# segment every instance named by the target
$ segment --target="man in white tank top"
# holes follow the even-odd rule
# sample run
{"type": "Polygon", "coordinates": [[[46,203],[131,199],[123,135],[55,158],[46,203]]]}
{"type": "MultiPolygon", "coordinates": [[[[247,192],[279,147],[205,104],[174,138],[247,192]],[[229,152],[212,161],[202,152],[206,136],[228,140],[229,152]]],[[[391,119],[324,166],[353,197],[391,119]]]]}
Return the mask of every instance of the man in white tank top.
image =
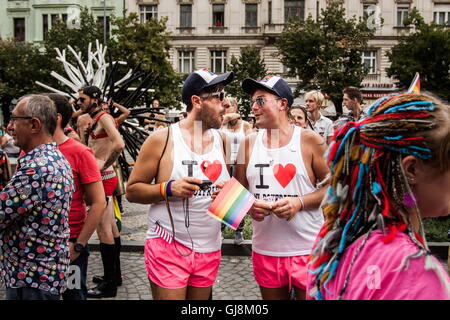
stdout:
{"type": "Polygon", "coordinates": [[[145,260],[154,300],[208,299],[217,275],[221,257],[220,222],[206,213],[212,202],[211,193],[218,189],[215,185],[230,178],[224,155],[224,142],[216,128],[220,129],[225,111],[223,87],[233,79],[232,71],[218,76],[205,69],[194,71],[186,80],[182,90],[183,101],[186,105],[187,118],[149,136],[142,147],[133,170],[128,181],[126,196],[129,201],[146,204],[151,204],[148,216],[149,227],[145,247],[145,260]],[[201,189],[199,185],[208,180],[210,184],[201,189]]]}
{"type": "Polygon", "coordinates": [[[252,111],[256,118],[256,123],[260,129],[259,133],[249,134],[239,148],[235,177],[255,195],[256,201],[249,213],[253,219],[252,259],[255,279],[259,285],[263,299],[289,299],[292,286],[295,290],[297,299],[305,299],[307,269],[306,265],[313,243],[323,223],[323,215],[319,207],[326,190],[324,186],[316,188],[317,183],[325,180],[329,171],[324,156],[326,145],[320,135],[310,130],[305,130],[289,123],[288,111],[293,102],[292,90],[284,80],[276,76],[266,76],[261,82],[249,78],[244,80],[242,87],[245,92],[251,95],[252,111]]]}
{"type": "MultiPolygon", "coordinates": [[[[229,150],[230,156],[230,161],[229,165],[231,170],[230,174],[233,175],[237,157],[238,150],[240,144],[248,134],[252,133],[252,128],[248,122],[241,119],[238,109],[238,104],[236,99],[232,97],[226,97],[224,102],[227,107],[222,126],[221,131],[226,134],[229,142],[228,146],[232,149],[229,150]]],[[[245,219],[243,219],[236,230],[234,242],[237,246],[243,244],[244,240],[243,235],[243,230],[245,222],[245,219]]],[[[221,224],[222,233],[225,228],[225,224],[221,224]]]]}

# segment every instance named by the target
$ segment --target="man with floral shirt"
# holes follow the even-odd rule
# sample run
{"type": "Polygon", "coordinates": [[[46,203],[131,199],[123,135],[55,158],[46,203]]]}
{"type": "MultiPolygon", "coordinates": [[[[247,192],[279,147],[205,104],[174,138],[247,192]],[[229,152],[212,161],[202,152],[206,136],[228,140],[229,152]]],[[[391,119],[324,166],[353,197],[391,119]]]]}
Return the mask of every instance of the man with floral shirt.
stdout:
{"type": "Polygon", "coordinates": [[[66,288],[66,273],[69,263],[69,248],[68,244],[69,234],[68,214],[74,189],[71,167],[59,150],[52,138],[56,125],[57,113],[53,102],[47,97],[40,95],[28,95],[21,98],[12,113],[8,128],[12,134],[14,141],[26,154],[18,160],[17,169],[11,180],[0,193],[0,271],[6,283],[6,300],[59,300],[61,294],[66,288]]]}

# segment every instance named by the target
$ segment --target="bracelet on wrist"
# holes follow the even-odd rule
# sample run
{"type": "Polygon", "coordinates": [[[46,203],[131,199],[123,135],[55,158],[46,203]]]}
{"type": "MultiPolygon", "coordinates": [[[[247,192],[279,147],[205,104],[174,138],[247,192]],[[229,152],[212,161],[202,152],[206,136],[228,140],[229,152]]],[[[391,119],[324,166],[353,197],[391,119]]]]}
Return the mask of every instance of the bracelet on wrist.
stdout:
{"type": "Polygon", "coordinates": [[[301,209],[298,211],[300,211],[304,210],[305,206],[304,203],[303,196],[300,196],[298,197],[301,203],[301,209]]]}
{"type": "Polygon", "coordinates": [[[166,191],[166,182],[162,182],[161,184],[160,182],[160,193],[163,199],[166,199],[167,198],[166,191]]]}
{"type": "Polygon", "coordinates": [[[171,180],[167,182],[166,187],[166,195],[170,197],[172,196],[171,185],[174,180],[171,180]]]}

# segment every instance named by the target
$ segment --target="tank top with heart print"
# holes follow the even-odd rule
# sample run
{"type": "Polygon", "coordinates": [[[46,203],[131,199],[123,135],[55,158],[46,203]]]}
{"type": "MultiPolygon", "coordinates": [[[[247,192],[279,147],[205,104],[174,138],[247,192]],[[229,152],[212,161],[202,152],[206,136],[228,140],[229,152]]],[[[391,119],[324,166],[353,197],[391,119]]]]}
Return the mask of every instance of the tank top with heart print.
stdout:
{"type": "MultiPolygon", "coordinates": [[[[169,197],[169,203],[173,218],[175,230],[175,240],[189,248],[192,247],[190,236],[192,237],[195,252],[205,253],[209,252],[213,252],[221,249],[221,237],[220,222],[206,213],[212,202],[211,194],[218,188],[215,185],[219,182],[230,180],[223,155],[223,142],[217,130],[211,129],[214,141],[213,146],[207,154],[198,154],[192,151],[184,140],[178,123],[171,125],[172,140],[174,149],[173,156],[173,167],[170,179],[175,180],[185,177],[194,177],[203,180],[209,180],[213,182],[211,186],[205,190],[199,190],[188,200],[188,205],[183,206],[183,202],[181,198],[175,197],[169,197]]],[[[149,209],[147,238],[155,238],[161,236],[155,230],[156,221],[158,221],[162,229],[172,235],[172,228],[164,200],[151,205],[149,209]]]]}
{"type": "MultiPolygon", "coordinates": [[[[266,134],[266,130],[260,130],[256,139],[247,168],[246,174],[249,185],[249,191],[255,195],[256,199],[274,202],[284,197],[306,195],[317,190],[310,180],[302,156],[300,141],[302,128],[295,126],[293,135],[288,145],[278,148],[267,148],[263,142],[263,138],[266,134]]],[[[293,256],[310,254],[311,249],[318,233],[324,221],[322,210],[318,208],[313,210],[305,210],[297,212],[293,219],[289,221],[279,218],[273,213],[267,216],[260,222],[253,220],[253,230],[252,249],[257,253],[270,256],[293,256]]]]}

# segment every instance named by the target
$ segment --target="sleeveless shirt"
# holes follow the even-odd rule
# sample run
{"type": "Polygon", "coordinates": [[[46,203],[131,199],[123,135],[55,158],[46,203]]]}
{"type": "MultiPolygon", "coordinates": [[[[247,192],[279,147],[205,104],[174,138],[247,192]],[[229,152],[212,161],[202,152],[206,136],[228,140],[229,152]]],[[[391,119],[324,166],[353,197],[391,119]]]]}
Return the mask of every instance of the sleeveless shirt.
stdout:
{"type": "MultiPolygon", "coordinates": [[[[249,185],[249,191],[253,193],[257,199],[274,202],[284,197],[295,197],[305,195],[317,190],[310,180],[303,160],[300,141],[302,128],[295,126],[293,135],[288,145],[278,148],[268,148],[264,145],[263,138],[266,134],[266,130],[260,130],[257,136],[247,168],[246,174],[249,185]]],[[[320,208],[298,211],[290,221],[278,218],[273,212],[260,222],[253,220],[253,235],[252,248],[257,253],[270,256],[293,256],[310,254],[311,249],[318,233],[324,221],[322,210],[320,208]]]]}
{"type": "Polygon", "coordinates": [[[244,124],[243,120],[241,123],[240,127],[237,131],[233,131],[228,128],[228,125],[222,128],[222,132],[224,132],[230,140],[231,142],[231,153],[230,158],[233,165],[236,161],[240,143],[245,139],[244,124]]]}
{"type": "MultiPolygon", "coordinates": [[[[230,179],[223,155],[223,145],[222,140],[218,132],[214,129],[210,129],[213,136],[212,150],[205,154],[198,154],[192,151],[184,140],[178,123],[171,125],[173,148],[173,168],[170,177],[171,180],[175,180],[185,177],[194,177],[203,180],[210,180],[214,183],[208,189],[196,191],[192,197],[188,199],[188,210],[184,210],[182,198],[175,197],[169,197],[169,203],[173,218],[175,230],[175,240],[189,248],[192,247],[190,236],[192,237],[195,252],[205,253],[220,250],[221,246],[221,239],[220,222],[206,213],[212,202],[211,194],[216,190],[215,184],[230,179]]],[[[155,238],[159,235],[153,231],[158,220],[162,228],[172,234],[172,228],[164,200],[151,205],[148,214],[148,225],[147,238],[155,238]]]]}

